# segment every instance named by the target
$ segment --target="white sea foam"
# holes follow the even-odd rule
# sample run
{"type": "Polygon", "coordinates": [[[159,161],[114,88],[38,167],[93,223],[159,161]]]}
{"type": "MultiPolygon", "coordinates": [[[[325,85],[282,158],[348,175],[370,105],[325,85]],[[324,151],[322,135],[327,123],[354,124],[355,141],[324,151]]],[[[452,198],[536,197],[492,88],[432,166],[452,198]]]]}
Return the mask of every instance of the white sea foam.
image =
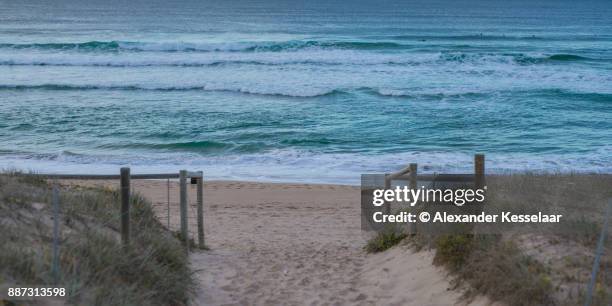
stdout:
{"type": "MultiPolygon", "coordinates": [[[[359,184],[360,174],[393,172],[400,169],[409,163],[417,162],[422,173],[472,173],[472,154],[443,152],[410,152],[391,154],[359,154],[355,153],[335,154],[324,154],[293,150],[274,150],[264,153],[235,155],[212,157],[204,157],[193,154],[167,154],[155,153],[124,155],[85,155],[69,153],[49,154],[10,154],[0,155],[0,168],[28,170],[40,173],[93,173],[108,174],[117,173],[120,166],[131,166],[133,173],[176,172],[180,169],[203,170],[209,179],[236,179],[247,180],[355,184],[359,184]]],[[[612,146],[589,154],[563,155],[550,154],[544,155],[536,155],[519,153],[487,154],[487,173],[532,172],[553,172],[612,173],[612,146]]]]}
{"type": "Polygon", "coordinates": [[[343,65],[412,64],[433,63],[441,60],[440,53],[389,54],[350,50],[311,48],[292,52],[259,52],[245,53],[229,52],[187,53],[182,52],[170,53],[159,53],[155,52],[137,53],[93,53],[71,52],[64,51],[60,52],[25,52],[21,50],[0,50],[0,65],[37,65],[60,66],[99,66],[122,67],[157,66],[201,66],[227,64],[276,65],[305,64],[343,65]]]}
{"type": "Polygon", "coordinates": [[[418,65],[414,66],[376,65],[369,67],[350,65],[331,66],[302,64],[269,66],[250,65],[193,67],[142,67],[135,69],[98,68],[94,73],[87,67],[64,67],[0,66],[0,88],[15,88],[90,89],[122,89],[167,90],[194,89],[305,97],[316,97],[337,91],[350,92],[363,88],[373,89],[380,94],[393,96],[410,95],[458,93],[482,93],[486,94],[507,91],[558,90],[570,92],[608,94],[612,93],[612,76],[603,70],[584,67],[550,65],[540,66],[523,66],[505,63],[489,63],[485,65],[469,63],[447,64],[441,65],[418,65]]]}

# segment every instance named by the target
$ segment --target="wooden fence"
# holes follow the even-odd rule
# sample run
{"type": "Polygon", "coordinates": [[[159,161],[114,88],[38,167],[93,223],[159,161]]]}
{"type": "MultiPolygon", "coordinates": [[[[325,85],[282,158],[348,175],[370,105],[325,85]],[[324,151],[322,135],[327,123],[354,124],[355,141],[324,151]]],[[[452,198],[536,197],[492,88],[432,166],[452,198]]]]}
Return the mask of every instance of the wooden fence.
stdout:
{"type": "Polygon", "coordinates": [[[145,174],[131,174],[130,168],[125,167],[120,169],[120,175],[105,175],[57,174],[31,174],[35,176],[53,180],[120,180],[120,186],[121,212],[120,214],[121,224],[121,240],[124,245],[128,245],[130,240],[130,212],[131,180],[136,179],[179,179],[180,191],[180,234],[186,248],[189,249],[188,220],[188,204],[187,179],[190,178],[197,180],[197,222],[198,244],[200,248],[204,248],[205,242],[203,216],[203,171],[192,172],[194,171],[181,170],[177,173],[145,174]]]}
{"type": "Polygon", "coordinates": [[[409,187],[413,189],[417,188],[417,181],[448,182],[473,182],[476,188],[483,188],[485,184],[485,154],[474,154],[474,174],[432,174],[418,175],[417,163],[412,163],[408,166],[397,172],[388,174],[385,174],[385,188],[389,190],[392,181],[397,180],[409,181],[409,187]]]}
{"type": "MultiPolygon", "coordinates": [[[[392,181],[398,180],[403,181],[408,181],[408,187],[411,189],[418,189],[417,182],[420,181],[424,181],[448,183],[473,183],[475,188],[478,189],[485,187],[485,154],[474,154],[474,174],[432,174],[418,175],[418,167],[417,163],[411,163],[406,167],[394,173],[389,173],[385,174],[384,183],[384,189],[391,189],[392,181]]],[[[385,208],[387,214],[391,214],[391,203],[386,203],[385,208]]],[[[410,230],[412,233],[416,233],[416,224],[412,222],[410,230]]]]}

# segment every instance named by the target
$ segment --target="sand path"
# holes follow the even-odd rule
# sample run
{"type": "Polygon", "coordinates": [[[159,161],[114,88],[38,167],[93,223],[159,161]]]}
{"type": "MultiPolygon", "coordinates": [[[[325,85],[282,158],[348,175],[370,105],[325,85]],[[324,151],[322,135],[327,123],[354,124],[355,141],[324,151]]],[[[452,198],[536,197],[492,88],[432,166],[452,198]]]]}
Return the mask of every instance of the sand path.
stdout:
{"type": "MultiPolygon", "coordinates": [[[[204,196],[206,243],[212,250],[192,252],[191,261],[200,285],[193,304],[200,305],[452,305],[460,301],[460,293],[451,290],[446,273],[431,264],[432,256],[429,252],[414,253],[406,247],[400,247],[378,254],[367,254],[362,250],[367,238],[360,232],[359,189],[351,186],[253,183],[248,182],[206,182],[204,196]]],[[[133,181],[134,189],[152,200],[156,211],[163,223],[167,223],[167,190],[165,181],[133,181]]],[[[170,229],[178,229],[178,187],[176,182],[170,182],[170,229]]],[[[195,217],[195,186],[189,186],[190,211],[195,217]]],[[[195,230],[195,218],[190,218],[190,232],[195,230]]],[[[481,300],[474,304],[484,304],[481,300]]]]}

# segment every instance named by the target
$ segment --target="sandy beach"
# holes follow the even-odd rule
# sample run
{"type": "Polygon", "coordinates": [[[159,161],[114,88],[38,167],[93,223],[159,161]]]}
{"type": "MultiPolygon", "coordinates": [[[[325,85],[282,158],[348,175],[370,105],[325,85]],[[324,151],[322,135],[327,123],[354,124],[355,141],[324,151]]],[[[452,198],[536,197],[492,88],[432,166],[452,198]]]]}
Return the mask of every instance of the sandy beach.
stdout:
{"type": "MultiPolygon", "coordinates": [[[[193,252],[191,256],[192,266],[200,283],[194,304],[199,305],[443,305],[466,304],[461,298],[461,292],[453,290],[446,272],[441,268],[432,265],[433,254],[425,251],[416,253],[404,245],[380,254],[368,254],[362,249],[368,237],[360,231],[359,206],[359,188],[352,186],[213,181],[205,182],[204,199],[206,243],[211,250],[193,252]]],[[[167,181],[149,181],[133,180],[133,189],[151,200],[162,223],[167,224],[167,181]]],[[[178,229],[178,182],[170,181],[170,229],[178,229]]],[[[189,185],[190,232],[195,234],[195,185],[189,185]]],[[[78,185],[101,185],[112,186],[117,183],[81,181],[78,185]]],[[[469,304],[485,305],[485,301],[477,300],[469,304]]]]}

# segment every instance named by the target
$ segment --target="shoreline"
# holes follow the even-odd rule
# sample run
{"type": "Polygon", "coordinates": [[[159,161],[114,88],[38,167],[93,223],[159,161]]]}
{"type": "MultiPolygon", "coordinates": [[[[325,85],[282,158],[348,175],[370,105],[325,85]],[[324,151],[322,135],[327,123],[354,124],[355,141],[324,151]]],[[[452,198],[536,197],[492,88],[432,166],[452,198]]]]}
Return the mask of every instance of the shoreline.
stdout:
{"type": "MultiPolygon", "coordinates": [[[[244,183],[275,184],[306,185],[327,185],[348,186],[357,187],[361,186],[361,178],[334,180],[329,181],[324,179],[318,180],[309,178],[299,179],[293,179],[289,177],[277,178],[255,178],[247,176],[240,178],[231,178],[213,175],[209,178],[204,170],[204,183],[235,183],[239,182],[244,183]]],[[[572,170],[568,171],[544,170],[492,171],[487,164],[486,177],[488,178],[529,175],[544,176],[612,176],[612,172],[600,171],[578,171],[572,170]]],[[[16,168],[12,167],[0,167],[0,171],[7,172],[17,172],[39,174],[64,174],[87,175],[93,173],[85,171],[37,171],[29,169],[16,168]]],[[[473,167],[464,171],[459,171],[439,172],[428,170],[423,171],[419,169],[418,175],[473,174],[473,167]]],[[[176,171],[140,171],[132,169],[132,174],[174,173],[179,173],[179,167],[176,171]]],[[[362,173],[369,175],[389,173],[402,169],[402,165],[394,168],[390,168],[385,172],[378,172],[362,173]]],[[[116,171],[103,171],[92,174],[111,175],[119,174],[119,170],[121,166],[116,166],[116,171]]],[[[183,167],[182,169],[201,171],[188,167],[183,167]]],[[[153,181],[159,180],[164,181],[167,179],[153,179],[153,181]]],[[[170,181],[178,181],[178,179],[170,179],[170,181]]],[[[79,167],[84,169],[84,164],[79,167]]],[[[74,179],[68,179],[66,180],[77,181],[74,179]]]]}
{"type": "MultiPolygon", "coordinates": [[[[128,155],[94,155],[70,153],[47,154],[25,153],[14,155],[0,152],[0,169],[39,173],[96,174],[118,174],[120,167],[129,165],[132,173],[177,173],[181,169],[193,171],[203,171],[206,179],[229,181],[249,181],[267,183],[297,183],[318,184],[359,185],[361,174],[390,173],[401,169],[411,163],[418,163],[419,174],[442,173],[446,174],[473,173],[473,154],[462,152],[410,152],[376,155],[353,153],[345,153],[331,154],[289,150],[277,152],[264,152],[256,154],[236,154],[224,158],[193,153],[175,152],[160,153],[144,152],[140,155],[124,152],[128,155]]],[[[486,153],[486,171],[488,175],[543,174],[612,174],[612,163],[608,160],[606,148],[587,154],[544,154],[506,154],[486,153]]]]}

